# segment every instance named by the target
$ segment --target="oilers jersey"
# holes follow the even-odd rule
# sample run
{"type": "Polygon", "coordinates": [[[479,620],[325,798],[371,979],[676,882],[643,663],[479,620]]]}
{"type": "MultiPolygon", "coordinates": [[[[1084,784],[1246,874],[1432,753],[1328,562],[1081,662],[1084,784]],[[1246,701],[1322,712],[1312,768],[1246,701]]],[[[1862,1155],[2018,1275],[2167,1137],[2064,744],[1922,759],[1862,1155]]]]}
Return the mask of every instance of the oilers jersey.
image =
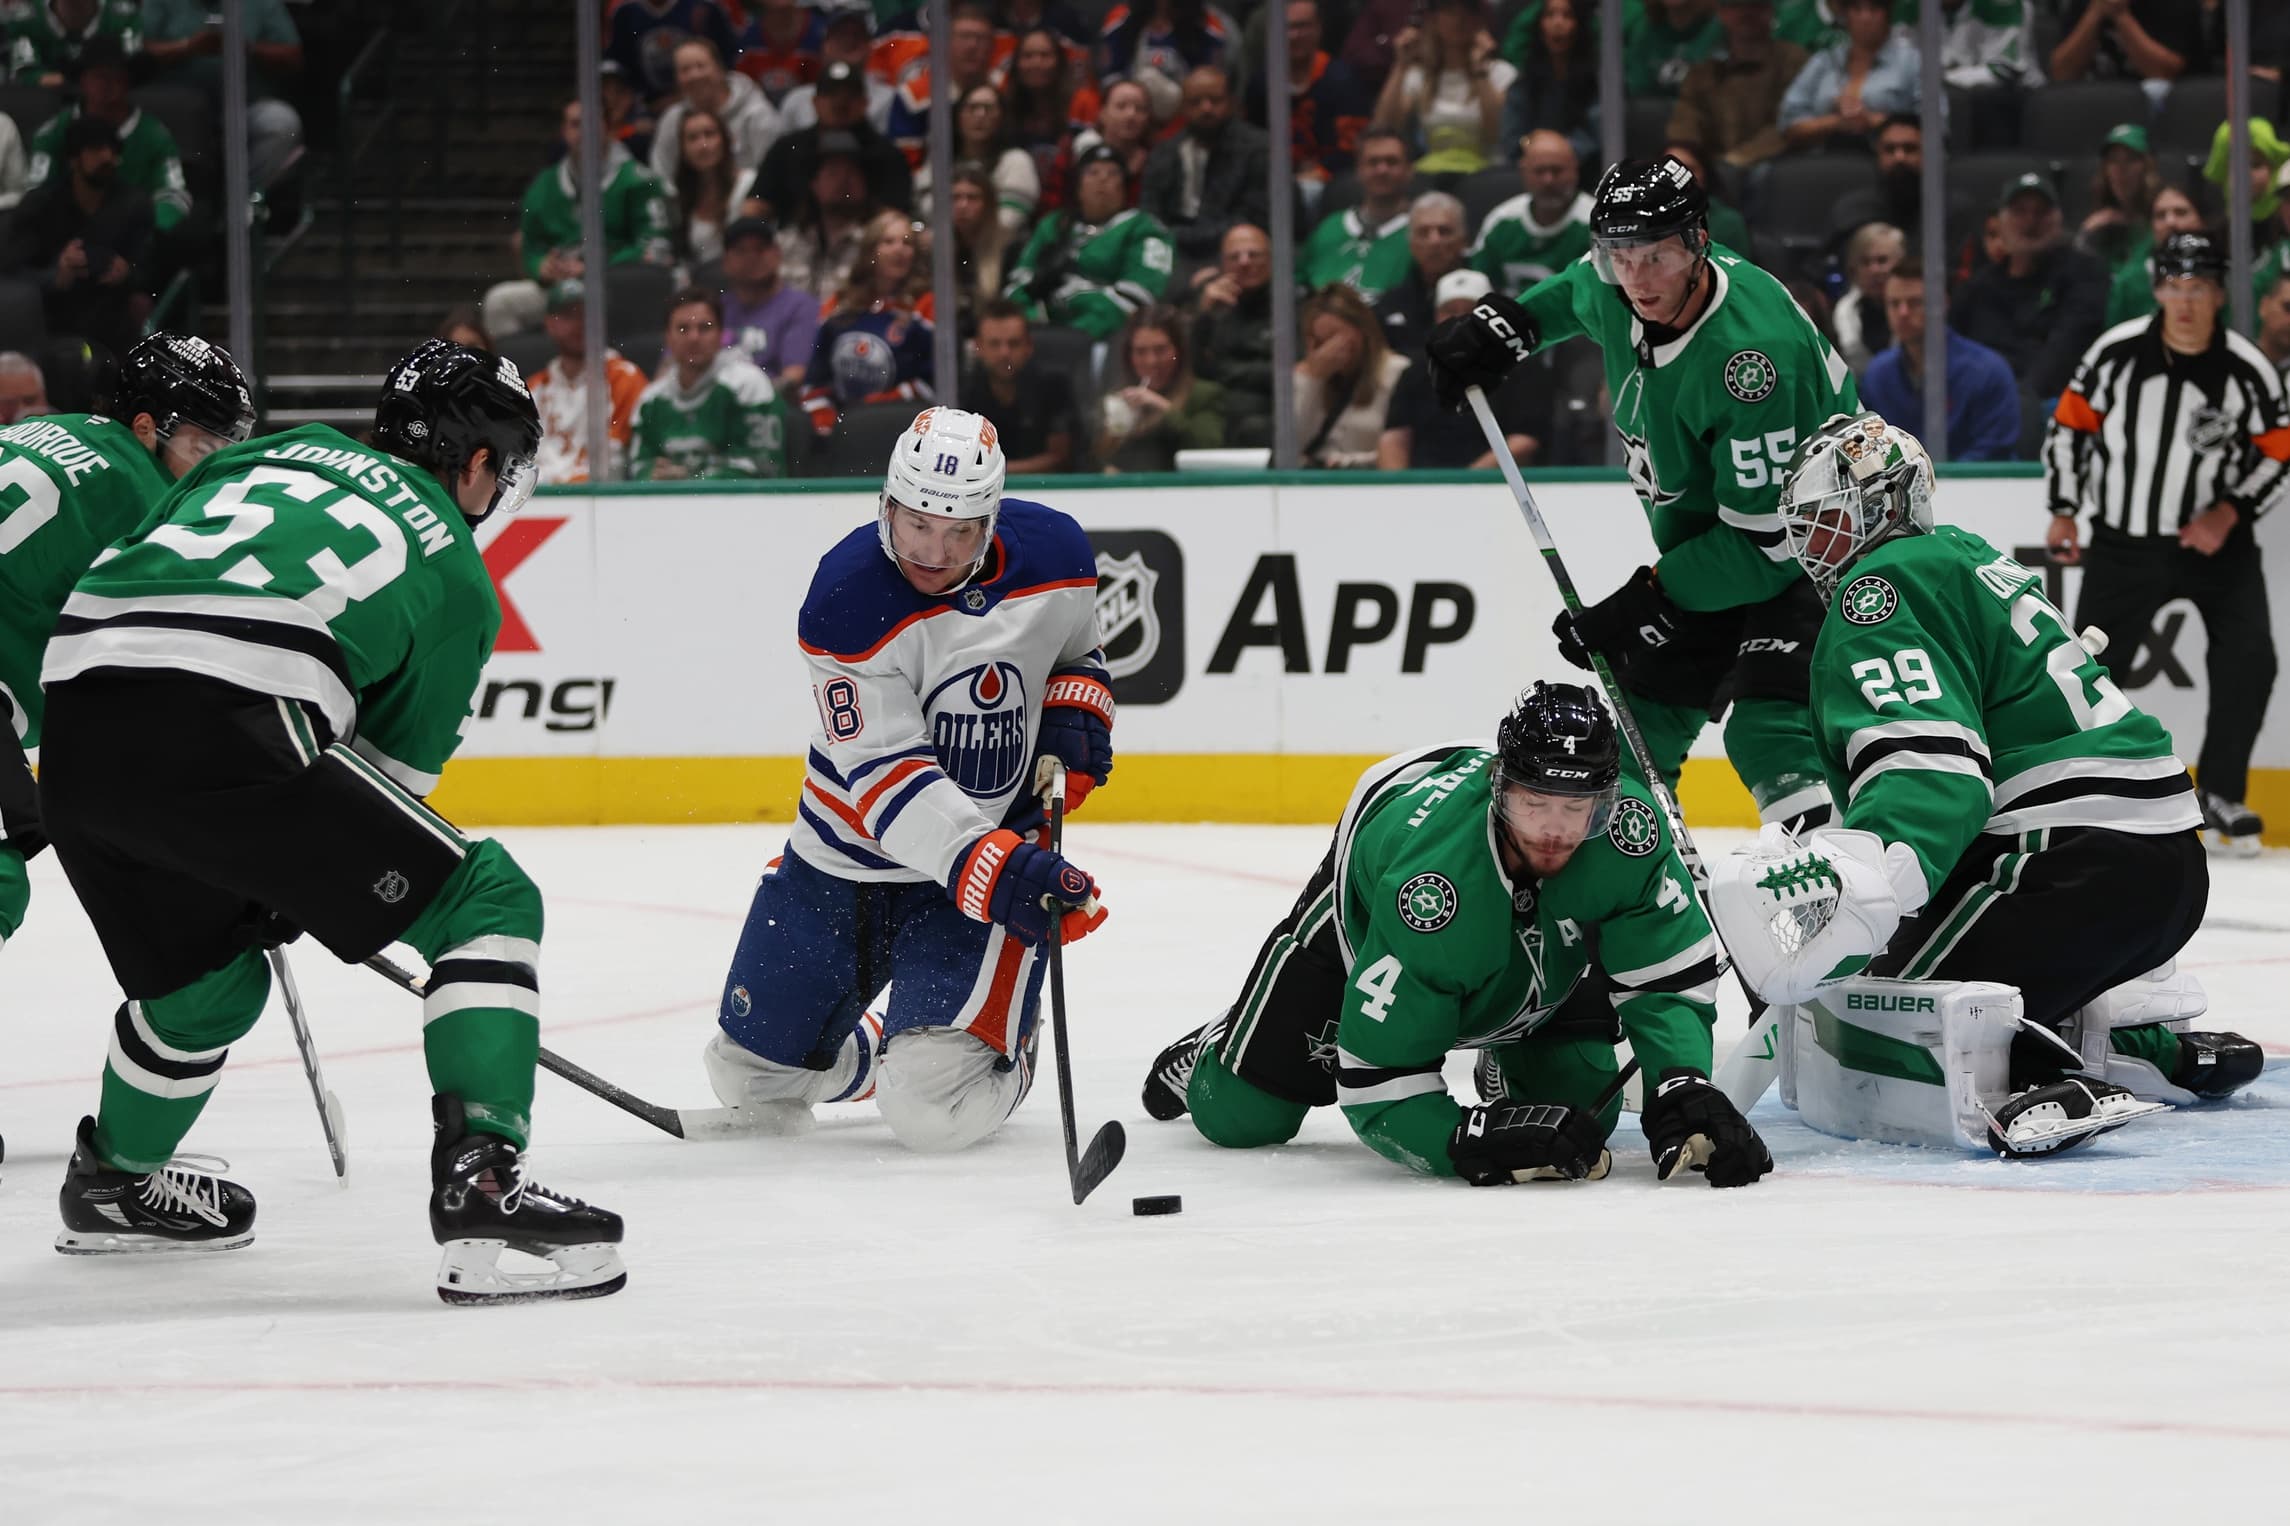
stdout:
{"type": "Polygon", "coordinates": [[[885,553],[874,522],[855,530],[823,557],[799,614],[799,642],[810,671],[817,717],[789,848],[813,868],[850,880],[946,883],[964,850],[1028,806],[1042,703],[1054,680],[1079,675],[1107,684],[1095,615],[1096,563],[1086,535],[1070,517],[1039,503],[1005,498],[987,563],[975,580],[945,595],[917,591],[885,553]]]}

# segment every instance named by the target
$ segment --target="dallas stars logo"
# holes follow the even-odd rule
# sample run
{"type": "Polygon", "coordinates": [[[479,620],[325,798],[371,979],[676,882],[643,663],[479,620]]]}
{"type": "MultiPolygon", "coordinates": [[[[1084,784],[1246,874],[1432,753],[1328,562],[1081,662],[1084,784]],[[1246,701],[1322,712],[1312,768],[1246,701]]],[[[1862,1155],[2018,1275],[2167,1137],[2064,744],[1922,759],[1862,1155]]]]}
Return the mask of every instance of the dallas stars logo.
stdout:
{"type": "Polygon", "coordinates": [[[1652,808],[1638,799],[1626,797],[1617,802],[1608,829],[1610,839],[1617,850],[1630,857],[1645,856],[1655,851],[1660,839],[1659,822],[1652,808]]]}
{"type": "Polygon", "coordinates": [[[1777,371],[1771,359],[1763,353],[1755,350],[1744,350],[1733,355],[1725,367],[1723,381],[1728,393],[1736,400],[1746,404],[1759,402],[1773,391],[1777,383],[1777,371]]]}
{"type": "Polygon", "coordinates": [[[1858,578],[1847,586],[1840,597],[1839,606],[1845,619],[1856,626],[1871,626],[1882,622],[1894,612],[1898,603],[1897,593],[1890,583],[1880,576],[1872,574],[1858,578]]]}
{"type": "Polygon", "coordinates": [[[1404,924],[1414,931],[1428,934],[1443,928],[1453,919],[1457,906],[1457,893],[1452,882],[1436,872],[1426,872],[1415,876],[1401,886],[1397,898],[1397,909],[1404,924]]]}

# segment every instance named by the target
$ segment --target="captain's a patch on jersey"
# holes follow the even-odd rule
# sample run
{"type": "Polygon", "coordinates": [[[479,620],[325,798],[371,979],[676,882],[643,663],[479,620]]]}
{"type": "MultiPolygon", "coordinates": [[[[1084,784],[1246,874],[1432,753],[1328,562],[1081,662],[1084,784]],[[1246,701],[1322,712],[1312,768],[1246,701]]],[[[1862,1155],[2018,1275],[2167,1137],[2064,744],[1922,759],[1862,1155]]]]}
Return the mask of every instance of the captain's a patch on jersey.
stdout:
{"type": "Polygon", "coordinates": [[[1723,381],[1728,393],[1737,401],[1747,404],[1759,402],[1772,393],[1777,383],[1777,371],[1770,357],[1757,350],[1744,350],[1734,354],[1724,368],[1723,381]]]}
{"type": "Polygon", "coordinates": [[[1645,856],[1655,851],[1660,841],[1659,821],[1653,808],[1644,802],[1632,797],[1623,797],[1616,802],[1608,827],[1609,838],[1616,849],[1626,855],[1634,857],[1645,856]]]}
{"type": "Polygon", "coordinates": [[[1886,579],[1871,573],[1856,579],[1846,586],[1839,600],[1839,607],[1845,619],[1856,626],[1874,626],[1889,618],[1898,606],[1898,593],[1886,579]]]}
{"type": "Polygon", "coordinates": [[[1457,910],[1458,899],[1455,887],[1449,879],[1437,872],[1425,872],[1412,877],[1401,886],[1397,898],[1397,908],[1403,923],[1413,931],[1426,934],[1438,931],[1451,922],[1457,910]]]}

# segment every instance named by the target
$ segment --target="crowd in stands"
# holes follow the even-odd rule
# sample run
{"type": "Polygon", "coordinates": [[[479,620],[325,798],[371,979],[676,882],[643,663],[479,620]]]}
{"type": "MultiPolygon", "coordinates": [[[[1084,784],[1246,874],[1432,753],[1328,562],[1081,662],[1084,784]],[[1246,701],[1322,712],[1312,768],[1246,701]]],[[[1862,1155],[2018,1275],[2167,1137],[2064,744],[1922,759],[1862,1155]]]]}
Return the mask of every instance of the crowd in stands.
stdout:
{"type": "MultiPolygon", "coordinates": [[[[1271,444],[1274,306],[1294,290],[1293,423],[1302,462],[1326,469],[1491,465],[1475,422],[1437,409],[1420,362],[1431,326],[1492,288],[1514,293],[1584,255],[1602,133],[1596,0],[1268,0],[1224,9],[1201,0],[954,0],[948,46],[953,80],[934,82],[921,17],[893,0],[612,0],[605,11],[608,259],[675,272],[667,330],[613,355],[614,434],[632,475],[772,475],[817,469],[858,414],[946,394],[995,418],[1014,466],[1034,471],[1169,470],[1183,451],[1271,444]],[[929,101],[951,100],[955,165],[944,208],[955,246],[957,310],[937,312],[930,285],[929,101]],[[1286,134],[1295,269],[1271,267],[1269,158],[1286,134]],[[946,386],[932,373],[937,323],[957,326],[965,373],[946,386]],[[1282,128],[1265,95],[1265,50],[1284,48],[1291,98],[1282,128]],[[737,367],[700,366],[703,327],[737,367]],[[728,433],[705,451],[687,438],[705,425],[728,433]]],[[[1628,0],[1623,45],[1630,153],[1675,153],[1710,190],[1715,242],[1780,274],[1885,412],[1921,429],[1927,304],[1946,313],[1950,456],[1961,461],[2023,459],[2077,357],[2104,325],[2154,310],[2146,263],[2155,238],[2226,215],[2221,0],[1941,0],[1949,164],[1942,269],[1924,264],[1919,0],[1628,0]]],[[[546,324],[556,355],[536,382],[558,387],[580,374],[578,210],[566,156],[539,170],[523,205],[522,278],[494,288],[483,316],[497,338],[546,324]]],[[[2290,6],[2256,14],[2252,183],[2262,345],[2290,359],[2290,149],[2275,132],[2290,6]]],[[[1512,454],[1530,464],[1604,460],[1600,370],[1576,345],[1536,358],[1494,402],[1512,454]]],[[[586,457],[568,446],[552,452],[551,480],[577,479],[586,457]]]]}
{"type": "MultiPolygon", "coordinates": [[[[219,248],[221,163],[215,144],[221,113],[223,35],[216,7],[204,0],[0,0],[6,109],[0,111],[0,346],[18,378],[46,373],[48,402],[55,401],[57,376],[122,353],[141,335],[161,294],[185,270],[213,268],[219,248]],[[187,172],[184,134],[195,152],[187,172]]],[[[246,0],[249,166],[252,188],[267,191],[294,165],[303,148],[303,116],[288,98],[305,88],[303,37],[287,0],[246,0]]]]}

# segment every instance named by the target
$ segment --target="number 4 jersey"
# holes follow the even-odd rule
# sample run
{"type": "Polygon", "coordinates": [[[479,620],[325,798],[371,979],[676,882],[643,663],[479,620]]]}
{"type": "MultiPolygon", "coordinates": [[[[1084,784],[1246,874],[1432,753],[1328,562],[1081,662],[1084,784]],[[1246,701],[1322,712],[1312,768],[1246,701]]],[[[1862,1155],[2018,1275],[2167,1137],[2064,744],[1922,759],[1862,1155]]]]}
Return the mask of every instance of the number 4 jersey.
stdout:
{"type": "Polygon", "coordinates": [[[1930,890],[1939,888],[1976,836],[2083,826],[2154,835],[2197,827],[2200,817],[2188,774],[2162,724],[2126,700],[2041,590],[2040,574],[1957,527],[1884,542],[1850,568],[1818,637],[1810,685],[1816,737],[1835,797],[1846,802],[1842,824],[1914,849],[1930,890]]]}
{"type": "Polygon", "coordinates": [[[308,703],[324,716],[333,732],[411,793],[426,796],[455,748],[500,624],[499,604],[467,520],[430,474],[324,426],[315,425],[218,450],[187,476],[134,536],[97,559],[65,603],[47,650],[43,681],[51,685],[100,667],[169,669],[208,676],[255,692],[308,703]]]}

